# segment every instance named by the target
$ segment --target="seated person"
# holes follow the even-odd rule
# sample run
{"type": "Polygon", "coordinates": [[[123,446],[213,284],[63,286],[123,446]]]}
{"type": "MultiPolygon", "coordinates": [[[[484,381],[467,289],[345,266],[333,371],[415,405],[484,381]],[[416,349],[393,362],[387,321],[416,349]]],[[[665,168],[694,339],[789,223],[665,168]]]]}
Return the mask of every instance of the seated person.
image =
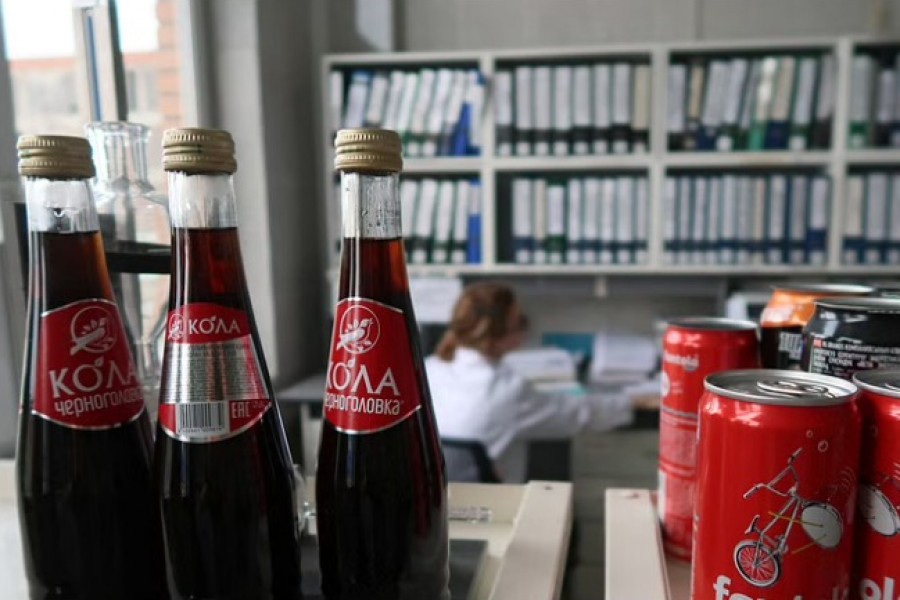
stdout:
{"type": "MultiPolygon", "coordinates": [[[[466,287],[454,308],[449,327],[434,354],[425,361],[439,433],[444,438],[475,440],[483,444],[500,478],[506,482],[524,482],[527,457],[526,440],[569,438],[586,426],[603,430],[629,424],[633,417],[633,408],[658,406],[659,397],[642,395],[631,399],[622,393],[576,395],[540,393],[501,361],[503,356],[523,344],[527,321],[511,287],[492,283],[478,283],[466,287]]],[[[448,463],[448,479],[454,480],[453,465],[448,463]]]]}

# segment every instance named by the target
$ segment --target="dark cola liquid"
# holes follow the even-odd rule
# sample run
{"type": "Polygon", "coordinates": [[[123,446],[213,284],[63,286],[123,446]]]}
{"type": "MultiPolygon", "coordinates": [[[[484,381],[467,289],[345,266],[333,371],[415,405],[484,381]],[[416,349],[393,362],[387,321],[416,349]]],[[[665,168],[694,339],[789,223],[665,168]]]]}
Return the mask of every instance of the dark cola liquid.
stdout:
{"type": "Polygon", "coordinates": [[[381,432],[355,435],[338,432],[326,419],[323,424],[316,482],[317,513],[322,591],[329,600],[448,600],[448,568],[447,496],[443,457],[438,437],[408,288],[402,240],[344,239],[339,298],[363,297],[401,309],[405,317],[413,361],[422,407],[409,418],[381,432]]]}
{"type": "Polygon", "coordinates": [[[20,521],[27,579],[32,599],[62,598],[75,600],[154,599],[167,598],[159,527],[153,500],[150,425],[145,411],[134,421],[106,430],[77,430],[31,414],[35,386],[38,345],[42,313],[87,298],[113,299],[99,233],[32,233],[31,237],[30,295],[24,385],[17,456],[17,477],[20,521]]]}
{"type": "Polygon", "coordinates": [[[761,326],[760,342],[762,367],[768,369],[779,369],[800,370],[802,346],[802,325],[794,326],[761,326]]]}
{"type": "MultiPolygon", "coordinates": [[[[164,528],[169,591],[173,600],[213,599],[220,600],[295,600],[300,598],[300,553],[291,462],[280,414],[274,402],[259,423],[233,438],[207,443],[187,443],[171,438],[158,427],[156,445],[156,475],[164,528]]],[[[173,269],[170,310],[188,303],[207,302],[245,311],[252,322],[252,313],[241,258],[236,228],[224,229],[175,229],[173,236],[173,269]]],[[[252,325],[252,337],[270,395],[274,399],[256,329],[252,325]]],[[[162,377],[164,390],[168,365],[164,362],[162,377]]]]}

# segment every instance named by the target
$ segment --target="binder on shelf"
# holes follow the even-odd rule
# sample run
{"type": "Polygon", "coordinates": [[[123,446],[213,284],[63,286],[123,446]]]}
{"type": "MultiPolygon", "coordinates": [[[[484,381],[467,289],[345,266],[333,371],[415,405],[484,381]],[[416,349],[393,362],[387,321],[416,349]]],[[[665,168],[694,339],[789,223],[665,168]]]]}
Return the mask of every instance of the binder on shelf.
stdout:
{"type": "Polygon", "coordinates": [[[453,74],[449,92],[440,127],[440,131],[437,135],[437,154],[442,156],[465,155],[465,143],[458,154],[455,147],[456,135],[462,116],[462,110],[468,83],[468,75],[466,71],[456,70],[453,74]]]}
{"type": "Polygon", "coordinates": [[[435,219],[435,212],[439,194],[439,184],[436,179],[426,178],[421,181],[420,190],[415,217],[414,230],[411,242],[412,249],[410,261],[414,264],[424,264],[429,262],[435,219]]]}
{"type": "Polygon", "coordinates": [[[632,84],[632,65],[628,63],[614,63],[612,74],[612,118],[611,145],[613,154],[624,154],[629,152],[631,136],[631,114],[632,102],[631,98],[632,84]]]}
{"type": "Polygon", "coordinates": [[[791,102],[794,96],[793,90],[796,66],[796,59],[792,56],[785,56],[780,59],[772,97],[771,110],[765,133],[765,149],[787,149],[790,135],[791,102]]]}
{"type": "Polygon", "coordinates": [[[692,224],[695,211],[695,201],[691,177],[681,176],[678,180],[677,204],[678,210],[678,222],[675,241],[676,264],[691,265],[691,259],[693,228],[692,224]]]}
{"type": "Polygon", "coordinates": [[[420,148],[420,156],[427,157],[436,157],[446,111],[448,107],[448,101],[454,81],[454,72],[449,69],[443,68],[438,70],[436,80],[433,97],[427,115],[425,129],[420,148]]]}
{"type": "Polygon", "coordinates": [[[420,71],[418,86],[412,112],[408,136],[404,143],[404,148],[408,157],[422,157],[422,150],[427,130],[429,111],[435,89],[437,74],[435,70],[426,68],[420,71]]]}
{"type": "Polygon", "coordinates": [[[539,156],[546,156],[550,154],[553,135],[553,115],[555,107],[553,103],[553,93],[554,89],[553,70],[550,66],[543,65],[534,67],[533,74],[533,99],[534,131],[533,154],[539,156]]]}
{"type": "Polygon", "coordinates": [[[329,72],[329,129],[332,136],[341,128],[343,115],[344,83],[344,72],[336,69],[329,72]]]}
{"type": "Polygon", "coordinates": [[[809,264],[822,266],[827,263],[827,240],[830,206],[829,200],[831,183],[829,179],[823,175],[813,176],[810,186],[810,204],[808,212],[807,249],[807,259],[809,264]]]}
{"type": "Polygon", "coordinates": [[[485,91],[484,77],[478,70],[470,70],[467,79],[467,85],[457,130],[454,137],[453,154],[459,156],[480,156],[482,151],[483,143],[485,91]]]}
{"type": "Polygon", "coordinates": [[[632,120],[631,124],[632,134],[631,145],[632,151],[638,153],[645,153],[649,151],[649,133],[651,106],[651,70],[649,65],[639,64],[634,67],[634,78],[632,120]]]}
{"type": "Polygon", "coordinates": [[[435,211],[435,219],[431,257],[431,262],[435,264],[446,264],[449,259],[454,211],[455,191],[455,183],[450,179],[440,181],[439,188],[438,202],[435,211]]]}
{"type": "Polygon", "coordinates": [[[582,263],[583,249],[583,183],[581,179],[573,177],[567,181],[566,192],[566,217],[567,221],[566,232],[566,262],[570,264],[578,264],[582,263]]]}
{"type": "Polygon", "coordinates": [[[673,176],[669,175],[665,177],[663,196],[663,264],[668,265],[672,265],[676,264],[676,243],[680,215],[678,207],[678,180],[673,176]]]}
{"type": "Polygon", "coordinates": [[[412,250],[412,241],[414,238],[414,228],[418,195],[419,193],[419,182],[412,179],[403,179],[400,185],[401,217],[401,230],[407,255],[411,254],[412,250]]]}
{"type": "Polygon", "coordinates": [[[698,151],[716,150],[717,137],[721,122],[725,103],[730,73],[729,64],[726,60],[715,59],[710,62],[703,106],[701,113],[700,126],[696,132],[695,146],[698,151]]]}
{"type": "Polygon", "coordinates": [[[791,116],[790,135],[788,146],[792,151],[799,151],[806,150],[809,145],[817,67],[819,62],[814,56],[803,56],[799,61],[796,90],[794,98],[791,116]]]}
{"type": "Polygon", "coordinates": [[[895,148],[900,147],[900,51],[895,56],[894,70],[895,74],[894,109],[892,121],[890,146],[895,148]]]}
{"type": "Polygon", "coordinates": [[[685,128],[685,133],[683,138],[682,149],[692,151],[697,149],[697,135],[701,125],[701,121],[706,73],[706,62],[701,58],[695,58],[691,60],[689,71],[687,105],[685,128]]]}
{"type": "Polygon", "coordinates": [[[727,174],[722,177],[721,190],[721,229],[719,257],[718,261],[722,264],[734,264],[737,260],[738,238],[738,177],[733,174],[727,174]]]}
{"type": "Polygon", "coordinates": [[[649,230],[650,226],[649,219],[649,181],[646,177],[642,176],[635,179],[635,243],[634,262],[638,264],[646,264],[648,261],[649,230]]]}
{"type": "Polygon", "coordinates": [[[766,264],[779,265],[785,263],[785,251],[787,207],[787,176],[782,174],[772,174],[768,178],[766,245],[766,264]]]}
{"type": "Polygon", "coordinates": [[[745,82],[747,78],[749,67],[749,60],[742,58],[735,58],[731,61],[721,118],[721,123],[717,137],[715,141],[716,149],[720,151],[731,151],[735,149],[737,140],[740,114],[745,82]]]}
{"type": "Polygon", "coordinates": [[[873,76],[874,62],[870,56],[863,54],[859,54],[852,58],[849,111],[849,128],[848,147],[853,148],[863,148],[869,145],[871,137],[871,116],[874,80],[873,76]]]}
{"type": "Polygon", "coordinates": [[[722,225],[721,213],[722,209],[721,182],[721,178],[716,176],[712,176],[708,178],[707,185],[709,196],[706,229],[705,264],[718,264],[722,245],[721,241],[722,225]]]}
{"type": "Polygon", "coordinates": [[[630,176],[620,176],[615,179],[616,191],[616,237],[617,245],[615,263],[620,264],[632,264],[635,246],[635,219],[634,178],[630,176]]]}
{"type": "Polygon", "coordinates": [[[689,264],[694,265],[704,264],[706,257],[706,224],[708,216],[709,192],[707,179],[702,176],[693,177],[694,213],[692,217],[692,226],[689,238],[690,242],[690,255],[689,264]]]}
{"type": "Polygon", "coordinates": [[[475,180],[471,182],[469,190],[468,213],[467,263],[471,264],[481,264],[482,260],[482,187],[480,181],[475,180]]]}
{"type": "Polygon", "coordinates": [[[593,65],[593,111],[592,146],[594,154],[606,154],[610,152],[611,136],[611,108],[612,96],[611,91],[612,69],[610,64],[601,63],[593,65]]]}
{"type": "Polygon", "coordinates": [[[532,180],[527,178],[517,178],[512,181],[511,191],[512,197],[512,213],[511,217],[512,227],[513,261],[519,264],[527,264],[532,262],[534,239],[534,211],[536,203],[533,197],[534,191],[534,185],[532,180]]]}
{"type": "Polygon", "coordinates": [[[532,193],[533,243],[532,257],[535,264],[546,264],[548,261],[548,250],[547,246],[548,232],[548,188],[547,181],[541,178],[537,178],[533,183],[532,193]]]}
{"type": "Polygon", "coordinates": [[[600,263],[606,265],[613,264],[618,249],[616,231],[616,183],[614,178],[608,177],[601,180],[600,249],[600,263]]]}
{"type": "Polygon", "coordinates": [[[836,62],[833,53],[823,54],[820,60],[817,85],[815,119],[813,123],[811,135],[811,148],[828,148],[831,144],[831,135],[835,96],[835,74],[836,62]]]}
{"type": "Polygon", "coordinates": [[[889,214],[890,212],[890,224],[888,234],[887,262],[891,264],[897,264],[900,260],[900,173],[896,173],[891,176],[889,214]]]}
{"type": "Polygon", "coordinates": [[[591,68],[587,65],[578,65],[573,68],[572,105],[572,152],[576,155],[588,155],[591,151],[591,129],[592,125],[591,100],[591,68]]]}
{"type": "Polygon", "coordinates": [[[671,150],[675,151],[684,149],[683,145],[685,133],[685,110],[687,69],[686,65],[678,63],[669,64],[667,75],[667,105],[666,109],[667,119],[667,147],[671,150]]]}
{"type": "Polygon", "coordinates": [[[802,264],[807,262],[806,243],[807,234],[809,178],[804,175],[793,175],[790,180],[790,192],[788,196],[788,227],[789,231],[788,240],[788,263],[794,265],[802,264]]]}
{"type": "Polygon", "coordinates": [[[357,70],[351,74],[351,81],[348,89],[346,106],[343,118],[343,128],[357,128],[362,127],[365,116],[368,98],[370,84],[372,80],[372,73],[369,71],[357,70]]]}
{"type": "Polygon", "coordinates": [[[733,148],[743,150],[748,148],[751,129],[755,112],[757,93],[762,73],[762,59],[756,59],[750,63],[747,81],[742,93],[741,107],[738,120],[737,133],[733,148]]]}
{"type": "Polygon", "coordinates": [[[754,226],[751,239],[752,263],[756,265],[764,264],[767,252],[766,243],[768,237],[766,229],[767,224],[766,220],[767,214],[767,182],[764,176],[752,178],[753,186],[753,199],[754,215],[753,222],[754,226]]]}
{"type": "Polygon", "coordinates": [[[572,67],[567,65],[555,66],[553,72],[553,154],[557,156],[569,156],[569,148],[572,129],[572,67]]]}
{"type": "Polygon", "coordinates": [[[750,129],[748,144],[748,150],[761,150],[765,148],[767,126],[770,116],[779,63],[779,59],[775,57],[766,57],[762,61],[759,84],[755,92],[756,96],[754,106],[754,113],[750,129]]]}
{"type": "Polygon", "coordinates": [[[364,127],[381,127],[387,102],[387,97],[389,89],[389,78],[387,72],[379,71],[374,74],[370,84],[369,97],[363,123],[364,127]]]}
{"type": "Polygon", "coordinates": [[[513,152],[514,137],[513,122],[513,79],[512,72],[506,68],[497,71],[494,77],[493,102],[497,156],[511,156],[513,152]]]}
{"type": "Polygon", "coordinates": [[[411,72],[405,74],[404,78],[403,89],[399,105],[397,109],[396,124],[396,130],[404,144],[404,154],[408,155],[407,145],[410,140],[410,130],[412,118],[412,114],[414,109],[419,82],[419,73],[411,72]]]}
{"type": "Polygon", "coordinates": [[[601,194],[601,180],[596,177],[586,177],[583,183],[583,222],[582,235],[583,239],[582,248],[582,261],[587,264],[596,264],[599,260],[600,238],[601,194]]]}
{"type": "Polygon", "coordinates": [[[402,71],[396,70],[391,72],[389,88],[381,126],[386,129],[398,130],[397,121],[398,123],[399,110],[404,90],[405,83],[407,74],[402,71]]]}
{"type": "Polygon", "coordinates": [[[450,263],[455,264],[465,264],[467,258],[468,228],[469,208],[472,192],[472,183],[466,179],[460,179],[456,183],[454,210],[450,249],[450,263]]]}
{"type": "Polygon", "coordinates": [[[756,226],[756,204],[755,199],[756,187],[754,177],[743,175],[738,177],[738,212],[739,216],[738,239],[736,262],[741,265],[749,265],[753,263],[755,254],[754,250],[756,226]]]}
{"type": "Polygon", "coordinates": [[[863,260],[863,214],[865,190],[865,178],[859,174],[850,174],[846,181],[847,188],[844,213],[843,262],[850,265],[860,264],[863,260]]]}
{"type": "Polygon", "coordinates": [[[895,108],[897,79],[894,67],[893,55],[885,51],[879,62],[877,93],[877,98],[873,136],[873,145],[877,147],[890,147],[891,141],[895,108]]]}
{"type": "Polygon", "coordinates": [[[515,67],[515,111],[514,115],[515,125],[515,155],[527,156],[532,154],[534,133],[533,108],[533,70],[531,66],[522,65],[515,67]]]}
{"type": "Polygon", "coordinates": [[[888,224],[889,215],[888,210],[888,174],[883,171],[874,171],[867,174],[866,181],[864,216],[864,264],[880,264],[885,262],[889,235],[888,224]]]}
{"type": "Polygon", "coordinates": [[[566,186],[562,181],[552,180],[547,183],[547,220],[546,239],[547,263],[555,265],[563,264],[566,253],[566,186]]]}

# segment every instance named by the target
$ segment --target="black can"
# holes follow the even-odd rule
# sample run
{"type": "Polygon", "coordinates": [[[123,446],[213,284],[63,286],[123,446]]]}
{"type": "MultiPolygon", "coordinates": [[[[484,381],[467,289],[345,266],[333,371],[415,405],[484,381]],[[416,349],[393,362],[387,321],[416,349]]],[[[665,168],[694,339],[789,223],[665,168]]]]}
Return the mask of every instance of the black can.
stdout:
{"type": "Polygon", "coordinates": [[[802,360],[802,367],[804,371],[850,379],[855,372],[888,367],[900,367],[900,298],[864,298],[842,299],[817,299],[813,316],[804,328],[804,346],[802,360]]]}

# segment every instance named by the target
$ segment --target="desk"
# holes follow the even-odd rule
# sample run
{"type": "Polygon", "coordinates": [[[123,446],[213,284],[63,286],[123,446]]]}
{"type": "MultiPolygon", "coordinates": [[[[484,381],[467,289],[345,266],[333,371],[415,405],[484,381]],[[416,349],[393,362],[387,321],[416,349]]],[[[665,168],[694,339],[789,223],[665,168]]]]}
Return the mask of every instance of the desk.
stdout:
{"type": "MultiPolygon", "coordinates": [[[[490,522],[450,521],[450,538],[486,540],[487,553],[475,583],[471,600],[557,600],[561,592],[572,522],[572,485],[567,483],[533,482],[525,485],[450,484],[449,491],[451,513],[473,507],[484,507],[492,514],[490,522]]],[[[14,488],[14,470],[13,461],[0,461],[0,586],[0,600],[21,600],[28,597],[24,578],[14,488]]]]}

